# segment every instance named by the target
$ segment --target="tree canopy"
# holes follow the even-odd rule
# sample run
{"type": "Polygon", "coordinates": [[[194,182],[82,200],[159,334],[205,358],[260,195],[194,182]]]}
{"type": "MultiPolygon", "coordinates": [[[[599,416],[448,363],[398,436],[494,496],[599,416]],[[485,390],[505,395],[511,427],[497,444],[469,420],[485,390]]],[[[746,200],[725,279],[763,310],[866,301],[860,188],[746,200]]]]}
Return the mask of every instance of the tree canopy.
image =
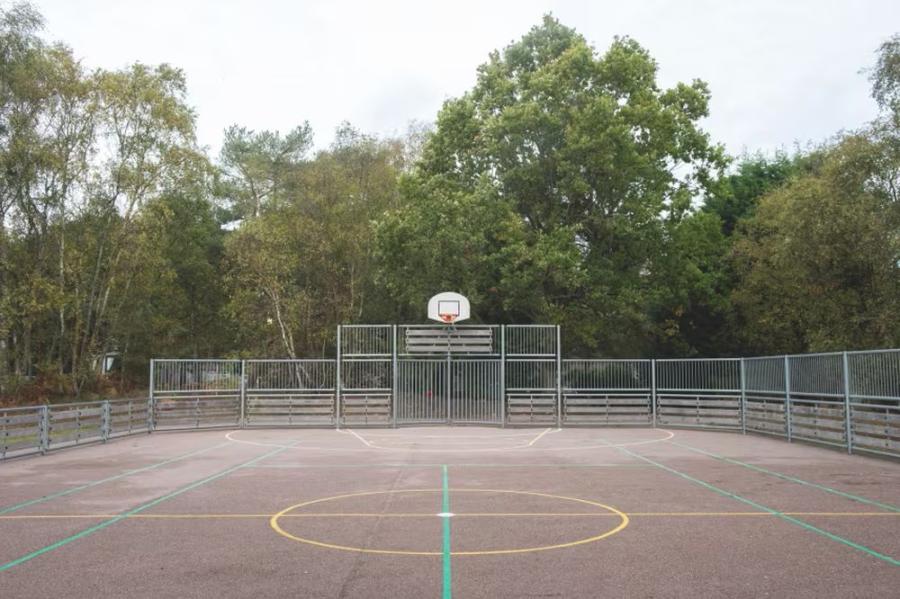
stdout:
{"type": "Polygon", "coordinates": [[[323,356],[331,352],[338,323],[420,321],[428,296],[450,288],[471,297],[476,322],[561,323],[570,354],[614,356],[709,356],[900,345],[900,37],[873,41],[872,96],[881,111],[874,122],[792,153],[728,155],[704,129],[712,92],[700,79],[661,87],[656,60],[634,39],[619,36],[600,50],[550,15],[516,41],[486,57],[470,90],[445,102],[431,124],[414,123],[405,136],[374,137],[344,122],[329,145],[315,146],[312,127],[298,115],[297,126],[284,133],[231,125],[215,159],[197,144],[185,73],[171,65],[133,64],[117,70],[88,69],[67,46],[45,40],[41,15],[27,3],[0,10],[0,397],[114,393],[144,380],[149,357],[323,356]],[[119,356],[116,377],[102,376],[101,356],[119,356]]]}

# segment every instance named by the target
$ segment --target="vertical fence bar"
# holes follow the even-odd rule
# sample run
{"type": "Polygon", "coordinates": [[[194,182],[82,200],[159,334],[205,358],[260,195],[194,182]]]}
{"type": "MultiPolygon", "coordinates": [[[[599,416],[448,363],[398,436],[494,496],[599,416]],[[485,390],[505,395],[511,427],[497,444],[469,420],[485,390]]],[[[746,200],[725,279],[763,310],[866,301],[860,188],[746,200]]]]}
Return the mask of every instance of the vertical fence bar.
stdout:
{"type": "Polygon", "coordinates": [[[247,375],[246,360],[242,360],[241,363],[240,388],[240,413],[239,426],[241,429],[245,428],[246,406],[247,397],[246,394],[246,383],[247,375]]]}
{"type": "Polygon", "coordinates": [[[446,357],[445,389],[444,391],[445,395],[445,421],[450,424],[451,420],[451,355],[450,355],[449,346],[446,357]]]}
{"type": "Polygon", "coordinates": [[[651,362],[651,409],[652,425],[655,429],[657,425],[657,389],[656,366],[656,361],[654,358],[651,362]]]}
{"type": "Polygon", "coordinates": [[[785,355],[784,358],[784,375],[785,397],[785,416],[786,434],[788,442],[792,441],[791,387],[790,380],[790,361],[789,356],[785,355]]]}
{"type": "Polygon", "coordinates": [[[844,414],[845,436],[848,454],[852,454],[852,438],[851,415],[850,380],[850,374],[848,358],[848,354],[845,350],[842,354],[843,380],[844,406],[844,414]]]}
{"type": "Polygon", "coordinates": [[[740,414],[741,430],[742,434],[746,434],[746,386],[745,363],[744,358],[740,358],[740,395],[741,393],[740,402],[740,414]]]}
{"type": "Polygon", "coordinates": [[[105,444],[108,440],[110,435],[111,423],[111,408],[109,400],[105,400],[101,405],[101,441],[105,444]]]}
{"type": "Polygon", "coordinates": [[[500,391],[501,413],[501,427],[505,428],[507,416],[506,401],[506,325],[501,325],[500,330],[501,337],[500,342],[500,351],[501,355],[500,364],[500,391]]]}
{"type": "Polygon", "coordinates": [[[557,428],[561,428],[562,422],[562,387],[561,338],[560,326],[556,325],[556,382],[557,404],[557,428]]]}
{"type": "Polygon", "coordinates": [[[50,415],[49,406],[45,405],[41,409],[39,432],[39,448],[41,454],[46,454],[49,448],[50,442],[50,415]]]}
{"type": "Polygon", "coordinates": [[[341,429],[341,407],[342,367],[342,325],[338,325],[337,329],[336,348],[336,363],[335,408],[335,425],[337,429],[341,429]]]}
{"type": "Polygon", "coordinates": [[[156,360],[152,359],[151,358],[150,365],[149,397],[148,399],[147,416],[147,428],[149,434],[154,431],[154,419],[155,399],[154,395],[155,385],[155,366],[156,360]]]}
{"type": "Polygon", "coordinates": [[[392,330],[393,341],[392,362],[392,386],[391,409],[391,426],[396,428],[397,424],[398,381],[398,329],[397,325],[393,325],[392,330]]]}

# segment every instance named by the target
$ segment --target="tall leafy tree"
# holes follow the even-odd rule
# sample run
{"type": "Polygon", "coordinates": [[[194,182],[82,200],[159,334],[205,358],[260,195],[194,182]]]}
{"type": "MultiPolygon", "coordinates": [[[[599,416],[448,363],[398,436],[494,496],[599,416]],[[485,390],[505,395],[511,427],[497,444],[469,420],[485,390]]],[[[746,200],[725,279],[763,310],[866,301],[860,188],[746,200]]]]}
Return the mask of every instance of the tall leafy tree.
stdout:
{"type": "MultiPolygon", "coordinates": [[[[689,208],[692,198],[724,163],[723,153],[697,125],[708,112],[709,91],[700,80],[662,90],[656,83],[657,66],[646,50],[629,38],[619,38],[600,56],[579,34],[548,16],[522,39],[490,57],[478,70],[477,85],[463,96],[446,102],[439,114],[436,129],[426,145],[413,190],[439,187],[447,193],[467,194],[486,203],[502,202],[512,208],[522,224],[523,239],[516,248],[500,247],[491,257],[509,277],[493,280],[498,306],[514,306],[519,318],[561,320],[580,347],[602,346],[605,351],[630,353],[646,349],[647,334],[653,327],[646,308],[650,270],[665,237],[665,219],[679,219],[689,208]]],[[[423,207],[413,193],[403,211],[408,219],[441,221],[455,205],[423,207]]],[[[448,271],[465,271],[467,257],[435,245],[419,244],[440,257],[448,271]]],[[[392,288],[402,287],[406,273],[388,269],[382,276],[392,288]]]]}
{"type": "Polygon", "coordinates": [[[267,131],[258,132],[234,125],[226,130],[220,157],[220,163],[225,175],[224,181],[227,187],[224,194],[230,197],[235,218],[259,216],[267,206],[275,204],[285,191],[286,179],[295,167],[304,161],[312,145],[313,135],[309,124],[305,122],[282,137],[279,132],[267,131]]]}

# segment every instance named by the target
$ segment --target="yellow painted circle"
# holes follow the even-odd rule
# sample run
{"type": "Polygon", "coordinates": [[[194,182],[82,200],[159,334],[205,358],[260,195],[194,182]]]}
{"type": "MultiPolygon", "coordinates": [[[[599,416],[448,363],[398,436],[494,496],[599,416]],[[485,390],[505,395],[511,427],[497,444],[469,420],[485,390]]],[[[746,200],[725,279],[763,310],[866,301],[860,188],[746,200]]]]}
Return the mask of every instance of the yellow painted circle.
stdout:
{"type": "MultiPolygon", "coordinates": [[[[558,544],[520,548],[477,551],[451,551],[450,556],[482,556],[526,553],[567,548],[599,541],[619,532],[629,525],[628,515],[613,507],[585,499],[534,492],[493,489],[449,489],[453,493],[481,493],[508,494],[533,496],[580,503],[601,508],[617,516],[620,520],[617,526],[601,534],[558,544]]],[[[321,498],[293,505],[273,515],[270,519],[270,527],[281,535],[294,541],[325,548],[371,554],[421,556],[442,556],[442,552],[371,549],[324,542],[295,535],[284,530],[279,523],[280,519],[295,510],[316,504],[356,497],[388,494],[425,493],[442,493],[443,489],[416,489],[410,490],[376,491],[354,493],[321,498]]],[[[429,517],[427,513],[422,517],[429,517]]]]}

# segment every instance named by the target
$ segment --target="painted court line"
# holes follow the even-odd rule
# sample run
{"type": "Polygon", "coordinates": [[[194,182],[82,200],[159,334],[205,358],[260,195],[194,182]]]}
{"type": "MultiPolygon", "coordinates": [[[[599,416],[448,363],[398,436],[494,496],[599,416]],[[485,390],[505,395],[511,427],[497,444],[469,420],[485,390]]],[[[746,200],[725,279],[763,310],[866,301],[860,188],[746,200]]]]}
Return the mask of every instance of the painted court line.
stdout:
{"type": "MultiPolygon", "coordinates": [[[[335,464],[293,463],[291,464],[260,464],[247,467],[255,469],[323,469],[346,468],[388,468],[409,469],[424,468],[428,469],[441,466],[443,464],[427,463],[355,463],[335,464]]],[[[483,468],[551,468],[555,469],[580,468],[648,468],[651,466],[645,464],[625,463],[595,463],[581,464],[539,463],[534,464],[526,463],[451,463],[446,465],[450,467],[483,468]]]]}
{"type": "MultiPolygon", "coordinates": [[[[528,449],[533,447],[526,443],[501,447],[454,447],[434,448],[414,447],[410,444],[405,446],[382,446],[368,440],[350,429],[337,429],[337,432],[344,434],[350,433],[363,443],[366,447],[329,447],[313,446],[289,447],[293,449],[310,451],[349,452],[367,452],[371,450],[394,451],[414,451],[418,453],[464,453],[505,452],[513,450],[528,449]]],[[[552,446],[543,445],[534,449],[542,452],[557,451],[571,452],[652,444],[670,440],[675,436],[675,432],[664,429],[655,429],[665,433],[665,437],[615,444],[607,443],[596,445],[574,445],[552,446]]],[[[235,438],[234,434],[241,431],[235,430],[224,435],[228,440],[238,443],[266,447],[274,447],[285,448],[282,444],[253,441],[235,438]]],[[[560,428],[550,432],[561,432],[560,428]]]]}
{"type": "MultiPolygon", "coordinates": [[[[436,513],[351,512],[311,512],[282,514],[283,519],[348,518],[434,518],[436,513]]],[[[616,513],[596,512],[455,512],[452,517],[470,518],[511,517],[599,517],[603,518],[618,517],[616,513]]],[[[147,514],[140,513],[124,517],[130,519],[189,520],[222,519],[250,519],[271,518],[274,514],[258,513],[247,513],[147,514]]],[[[741,517],[771,517],[777,515],[769,512],[756,511],[754,512],[627,512],[628,517],[712,517],[716,518],[741,517]]],[[[40,520],[95,519],[117,518],[118,514],[30,514],[22,515],[0,516],[0,520],[40,520]]],[[[884,512],[780,512],[790,516],[850,518],[881,517],[900,517],[900,513],[884,512]]]]}
{"type": "Polygon", "coordinates": [[[175,491],[157,498],[82,531],[10,561],[0,566],[0,572],[5,571],[99,531],[129,517],[137,514],[168,500],[239,470],[243,467],[257,462],[285,451],[287,447],[274,450],[205,478],[180,488],[175,491]]]}
{"type": "Polygon", "coordinates": [[[619,451],[636,458],[644,461],[723,496],[728,497],[765,512],[791,523],[881,560],[894,566],[900,566],[900,561],[890,556],[878,552],[868,547],[817,527],[786,513],[778,511],[739,495],[735,494],[670,467],[627,449],[619,447],[619,451]]]}
{"type": "Polygon", "coordinates": [[[545,435],[551,431],[552,430],[551,428],[547,428],[530,441],[527,445],[527,446],[531,447],[545,435]]]}
{"type": "Polygon", "coordinates": [[[39,504],[56,498],[65,496],[105,483],[117,480],[135,474],[147,471],[191,457],[218,448],[228,445],[228,441],[213,446],[194,451],[171,458],[164,461],[139,468],[126,471],[116,475],[92,482],[70,488],[62,491],[19,503],[0,510],[0,515],[7,514],[29,506],[39,504]]]}
{"type": "Polygon", "coordinates": [[[900,513],[900,507],[866,498],[829,487],[787,475],[737,460],[716,454],[678,442],[670,441],[671,444],[711,457],[718,460],[737,465],[762,473],[770,475],[785,480],[817,489],[862,503],[879,507],[894,512],[900,513]]]}
{"type": "MultiPolygon", "coordinates": [[[[442,585],[443,591],[442,595],[443,599],[452,599],[451,581],[452,583],[451,568],[450,517],[442,517],[442,585]]],[[[442,501],[441,514],[450,514],[448,471],[447,465],[442,465],[442,501]]]]}
{"type": "Polygon", "coordinates": [[[346,432],[347,432],[354,436],[358,439],[366,446],[370,448],[374,447],[372,444],[360,435],[354,431],[350,429],[347,429],[346,432]]]}

